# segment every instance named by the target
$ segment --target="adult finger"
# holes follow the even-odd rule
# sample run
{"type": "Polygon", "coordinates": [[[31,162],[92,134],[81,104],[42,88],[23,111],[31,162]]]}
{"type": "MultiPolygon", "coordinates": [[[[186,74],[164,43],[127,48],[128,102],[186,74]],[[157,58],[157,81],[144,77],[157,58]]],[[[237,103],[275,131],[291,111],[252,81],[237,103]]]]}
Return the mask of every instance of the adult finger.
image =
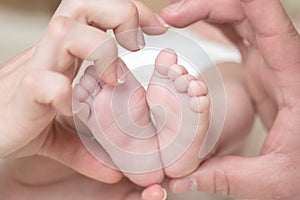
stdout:
{"type": "Polygon", "coordinates": [[[255,32],[258,43],[260,49],[263,54],[265,60],[270,67],[281,71],[292,70],[299,68],[300,59],[299,55],[300,51],[300,40],[299,35],[294,27],[292,23],[281,4],[280,0],[241,0],[244,11],[250,23],[253,27],[255,32]]]}
{"type": "Polygon", "coordinates": [[[50,71],[42,70],[29,71],[22,82],[20,90],[20,98],[15,99],[19,102],[15,105],[20,105],[19,111],[22,112],[22,116],[29,119],[32,118],[28,115],[38,116],[48,111],[45,111],[45,107],[49,107],[54,109],[59,113],[66,116],[72,116],[71,96],[72,90],[71,83],[69,79],[63,75],[59,73],[50,71]]]}
{"type": "Polygon", "coordinates": [[[290,189],[289,184],[285,184],[286,178],[284,175],[284,166],[287,166],[287,163],[283,156],[274,154],[255,158],[229,157],[222,157],[224,158],[216,157],[205,162],[195,173],[184,179],[172,180],[170,183],[171,190],[178,193],[195,190],[218,194],[224,196],[229,196],[237,198],[250,199],[292,199],[288,196],[293,194],[290,189]]]}
{"type": "Polygon", "coordinates": [[[221,0],[186,0],[182,1],[179,1],[175,3],[170,5],[162,10],[161,15],[165,20],[168,24],[178,27],[184,27],[193,23],[199,20],[204,19],[217,23],[227,23],[240,21],[244,19],[245,17],[243,10],[241,6],[240,0],[231,0],[227,1],[221,0]]]}
{"type": "Polygon", "coordinates": [[[111,1],[101,0],[91,0],[87,1],[75,0],[76,1],[63,0],[54,15],[55,16],[65,16],[80,22],[84,24],[93,26],[103,30],[111,29],[115,29],[116,34],[122,31],[130,31],[129,37],[125,39],[129,42],[127,42],[122,40],[123,38],[119,41],[126,48],[129,50],[135,51],[139,49],[143,44],[139,44],[143,38],[143,35],[138,36],[139,32],[136,31],[139,26],[138,12],[136,6],[131,1],[127,0],[115,0],[111,1]]]}
{"type": "Polygon", "coordinates": [[[142,199],[145,200],[166,200],[167,198],[167,194],[166,190],[159,185],[152,185],[145,189],[142,193],[142,199]]]}
{"type": "Polygon", "coordinates": [[[124,200],[166,200],[167,196],[166,190],[161,187],[162,186],[157,185],[153,185],[151,186],[150,186],[143,191],[138,190],[140,189],[135,189],[130,192],[125,196],[124,200]]]}
{"type": "Polygon", "coordinates": [[[97,72],[103,81],[111,85],[117,85],[117,75],[116,71],[117,65],[117,47],[114,39],[101,30],[83,24],[66,17],[55,17],[50,22],[45,34],[37,46],[32,62],[35,66],[60,72],[68,75],[70,79],[74,77],[74,69],[70,67],[74,62],[75,58],[79,58],[83,60],[87,59],[95,62],[97,72]]]}
{"type": "Polygon", "coordinates": [[[11,102],[14,106],[11,108],[10,113],[7,117],[14,121],[22,121],[27,120],[22,124],[17,125],[22,128],[22,135],[18,132],[10,134],[10,137],[14,138],[14,143],[8,142],[12,146],[8,148],[11,152],[5,152],[6,156],[18,151],[19,148],[30,142],[46,129],[46,128],[53,119],[55,117],[56,111],[64,115],[72,116],[71,99],[71,83],[68,78],[59,73],[43,70],[36,70],[27,72],[20,84],[16,92],[16,95],[12,98],[11,102]],[[32,131],[34,126],[34,134],[32,131]]]}
{"type": "MultiPolygon", "coordinates": [[[[92,156],[83,145],[77,134],[74,134],[74,130],[63,125],[58,123],[56,123],[53,128],[46,140],[42,146],[38,154],[48,157],[61,163],[86,176],[104,183],[116,183],[120,181],[123,176],[120,172],[106,166],[92,156]]],[[[99,152],[105,159],[109,159],[109,156],[103,148],[103,151],[99,152]]]]}
{"type": "Polygon", "coordinates": [[[115,0],[111,1],[101,0],[97,0],[81,1],[79,0],[71,1],[66,0],[61,3],[54,16],[66,16],[85,24],[94,26],[103,30],[113,29],[119,43],[125,48],[129,50],[134,51],[138,50],[144,46],[144,39],[141,31],[139,31],[139,26],[149,26],[158,27],[164,30],[160,31],[163,32],[167,29],[156,19],[154,14],[148,7],[141,3],[135,3],[129,0],[115,0]],[[126,32],[127,37],[123,36],[126,32]]]}
{"type": "Polygon", "coordinates": [[[139,16],[139,23],[142,28],[143,32],[144,32],[150,35],[157,35],[166,32],[169,26],[158,14],[153,13],[153,11],[141,1],[132,0],[135,4],[138,10],[139,16]]]}

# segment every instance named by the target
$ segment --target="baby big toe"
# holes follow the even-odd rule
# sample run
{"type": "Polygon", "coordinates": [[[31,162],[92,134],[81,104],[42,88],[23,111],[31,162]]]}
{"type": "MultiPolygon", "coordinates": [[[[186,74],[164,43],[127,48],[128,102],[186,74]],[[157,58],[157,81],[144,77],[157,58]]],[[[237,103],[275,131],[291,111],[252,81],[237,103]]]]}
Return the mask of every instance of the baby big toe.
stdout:
{"type": "Polygon", "coordinates": [[[160,75],[167,76],[168,74],[169,67],[177,62],[177,56],[175,52],[173,50],[169,49],[164,49],[166,50],[162,50],[157,57],[155,63],[155,68],[156,72],[160,74],[160,75]]]}

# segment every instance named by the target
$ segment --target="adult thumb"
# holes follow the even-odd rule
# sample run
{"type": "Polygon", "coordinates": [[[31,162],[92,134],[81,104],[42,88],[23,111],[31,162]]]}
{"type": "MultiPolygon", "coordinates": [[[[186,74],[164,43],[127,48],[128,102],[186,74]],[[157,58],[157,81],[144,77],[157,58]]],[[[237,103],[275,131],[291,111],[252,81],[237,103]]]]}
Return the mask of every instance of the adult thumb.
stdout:
{"type": "Polygon", "coordinates": [[[198,170],[191,175],[182,179],[172,180],[170,183],[170,187],[173,192],[179,193],[196,190],[204,192],[214,193],[219,195],[247,199],[274,199],[275,195],[285,188],[279,188],[281,181],[281,170],[280,168],[284,162],[282,158],[271,154],[253,158],[247,158],[230,156],[224,157],[218,157],[212,158],[203,163],[198,170]]]}

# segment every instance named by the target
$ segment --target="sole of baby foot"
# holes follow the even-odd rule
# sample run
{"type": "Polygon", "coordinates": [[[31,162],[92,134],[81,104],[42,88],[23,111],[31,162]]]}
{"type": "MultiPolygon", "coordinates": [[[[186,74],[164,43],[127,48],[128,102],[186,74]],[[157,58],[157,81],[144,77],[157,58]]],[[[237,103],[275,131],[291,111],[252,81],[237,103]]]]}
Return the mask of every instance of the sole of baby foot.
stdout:
{"type": "Polygon", "coordinates": [[[195,170],[199,165],[201,161],[198,156],[202,142],[207,132],[209,121],[209,104],[208,90],[203,80],[199,80],[188,74],[185,68],[169,61],[165,60],[166,56],[170,60],[177,61],[175,53],[168,51],[162,51],[158,57],[156,62],[155,71],[151,79],[147,92],[147,98],[150,109],[154,116],[161,153],[161,157],[164,167],[165,174],[169,177],[174,178],[178,178],[189,174],[195,170]]]}
{"type": "Polygon", "coordinates": [[[85,73],[81,79],[80,83],[77,89],[78,93],[78,98],[82,103],[85,110],[79,111],[83,119],[88,119],[87,125],[95,138],[103,147],[107,151],[117,168],[121,171],[133,182],[141,186],[147,186],[152,184],[161,182],[164,177],[159,152],[159,148],[155,130],[151,122],[144,89],[127,68],[124,70],[126,78],[124,78],[125,82],[115,87],[99,82],[95,76],[91,75],[95,69],[91,67],[86,69],[85,73]]]}

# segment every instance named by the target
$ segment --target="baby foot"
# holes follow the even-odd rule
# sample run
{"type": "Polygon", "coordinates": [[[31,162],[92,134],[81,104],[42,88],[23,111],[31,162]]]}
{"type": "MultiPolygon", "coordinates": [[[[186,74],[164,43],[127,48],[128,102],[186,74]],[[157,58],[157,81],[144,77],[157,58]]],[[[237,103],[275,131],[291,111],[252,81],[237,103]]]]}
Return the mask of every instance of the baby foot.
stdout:
{"type": "Polygon", "coordinates": [[[167,176],[174,178],[182,177],[192,172],[197,169],[201,161],[198,157],[201,145],[207,131],[209,123],[209,99],[207,96],[208,90],[204,82],[200,80],[196,80],[193,76],[187,74],[186,69],[181,66],[177,65],[177,56],[173,51],[165,50],[158,55],[155,66],[155,70],[150,82],[147,92],[147,101],[155,120],[159,143],[161,151],[161,157],[165,172],[167,176]]]}
{"type": "Polygon", "coordinates": [[[155,130],[151,122],[144,89],[127,68],[123,62],[121,71],[119,72],[123,74],[124,83],[114,87],[105,84],[99,81],[94,65],[87,68],[79,83],[75,88],[75,95],[78,101],[79,109],[77,116],[89,128],[96,139],[108,153],[115,164],[130,180],[139,185],[143,186],[147,186],[152,184],[161,182],[164,176],[162,169],[157,138],[155,130]]]}

